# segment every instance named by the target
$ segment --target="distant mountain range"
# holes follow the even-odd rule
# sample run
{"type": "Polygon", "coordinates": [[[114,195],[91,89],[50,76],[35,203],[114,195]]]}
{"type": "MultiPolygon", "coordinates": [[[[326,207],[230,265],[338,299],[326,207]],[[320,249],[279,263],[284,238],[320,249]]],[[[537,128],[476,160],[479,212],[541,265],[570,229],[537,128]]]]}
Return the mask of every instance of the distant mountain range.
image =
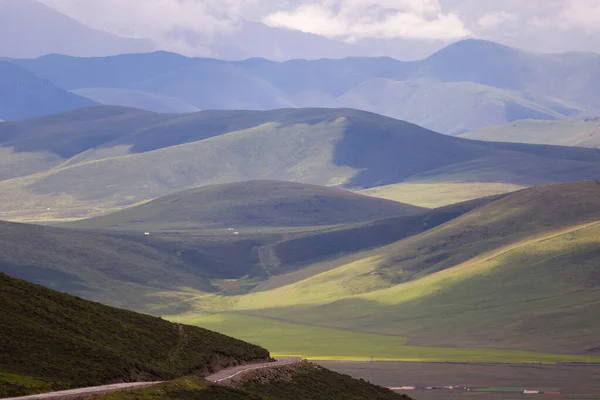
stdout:
{"type": "Polygon", "coordinates": [[[28,70],[38,77],[49,81],[58,87],[102,104],[121,105],[163,112],[187,112],[199,109],[251,109],[260,110],[297,107],[345,107],[361,109],[408,121],[442,133],[457,134],[492,125],[498,125],[522,119],[560,120],[577,118],[598,113],[600,102],[596,94],[600,89],[600,55],[579,53],[544,55],[521,51],[482,40],[466,40],[452,45],[421,61],[403,62],[389,58],[350,58],[338,60],[297,60],[280,63],[261,59],[251,59],[236,62],[184,57],[176,54],[161,52],[97,58],[78,58],[54,55],[33,59],[13,59],[9,61],[28,70]]]}
{"type": "MultiPolygon", "coordinates": [[[[121,37],[110,33],[93,29],[74,19],[36,0],[0,0],[0,57],[32,58],[50,54],[59,54],[84,57],[149,52],[160,48],[159,44],[149,39],[138,39],[121,37]]],[[[241,59],[259,56],[271,59],[308,58],[315,59],[327,57],[338,58],[369,54],[368,47],[354,45],[317,35],[297,31],[271,27],[258,22],[238,20],[235,34],[216,32],[209,36],[189,31],[181,32],[180,38],[183,47],[202,49],[213,57],[225,59],[241,59]]]]}
{"type": "Polygon", "coordinates": [[[0,60],[0,120],[17,120],[30,118],[42,115],[50,114],[82,107],[97,105],[95,101],[82,97],[59,88],[50,82],[37,77],[29,71],[11,63],[0,60]]]}
{"type": "Polygon", "coordinates": [[[261,179],[290,181],[355,189],[364,189],[397,184],[449,184],[464,183],[505,184],[508,190],[521,187],[583,179],[596,179],[600,174],[600,150],[594,149],[523,144],[480,142],[439,134],[409,123],[358,110],[315,108],[262,111],[203,111],[191,114],[161,114],[114,106],[85,108],[31,120],[1,123],[0,128],[0,210],[6,219],[82,218],[195,187],[261,179]]]}

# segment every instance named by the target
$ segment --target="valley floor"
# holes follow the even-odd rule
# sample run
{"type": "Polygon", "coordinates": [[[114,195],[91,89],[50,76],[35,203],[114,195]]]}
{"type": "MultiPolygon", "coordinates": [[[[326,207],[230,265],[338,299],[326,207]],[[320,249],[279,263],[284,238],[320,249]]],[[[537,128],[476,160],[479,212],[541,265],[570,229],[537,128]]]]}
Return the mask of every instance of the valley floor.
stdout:
{"type": "Polygon", "coordinates": [[[184,321],[202,327],[238,337],[246,341],[270,348],[273,355],[280,357],[287,356],[301,357],[313,360],[340,360],[355,361],[376,360],[424,362],[456,362],[541,363],[551,364],[563,362],[600,362],[600,357],[581,355],[554,354],[528,351],[505,349],[433,347],[429,346],[411,346],[408,338],[398,336],[356,332],[295,323],[269,318],[236,314],[218,314],[184,321]]]}

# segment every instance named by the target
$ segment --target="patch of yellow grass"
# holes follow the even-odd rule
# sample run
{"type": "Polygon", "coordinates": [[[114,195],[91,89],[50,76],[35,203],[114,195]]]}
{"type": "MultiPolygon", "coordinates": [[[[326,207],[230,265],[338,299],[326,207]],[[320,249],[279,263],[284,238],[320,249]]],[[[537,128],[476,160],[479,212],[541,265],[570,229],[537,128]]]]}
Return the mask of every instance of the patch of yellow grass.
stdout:
{"type": "Polygon", "coordinates": [[[430,208],[435,208],[479,198],[511,192],[526,188],[516,184],[477,182],[473,183],[455,183],[451,182],[445,183],[413,183],[407,182],[378,187],[359,191],[362,194],[415,205],[430,208]]]}

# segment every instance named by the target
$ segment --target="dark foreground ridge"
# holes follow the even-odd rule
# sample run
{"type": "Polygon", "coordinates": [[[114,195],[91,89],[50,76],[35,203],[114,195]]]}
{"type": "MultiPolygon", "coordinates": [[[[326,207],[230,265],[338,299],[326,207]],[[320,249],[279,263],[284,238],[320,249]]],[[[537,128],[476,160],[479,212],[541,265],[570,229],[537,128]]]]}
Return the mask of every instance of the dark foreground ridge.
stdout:
{"type": "Polygon", "coordinates": [[[252,371],[224,384],[212,384],[202,379],[194,377],[188,377],[157,385],[149,388],[127,392],[112,393],[102,398],[104,400],[160,400],[164,399],[201,400],[352,400],[410,400],[408,396],[397,394],[388,389],[368,383],[363,380],[354,379],[347,375],[339,374],[307,362],[303,362],[276,368],[262,369],[252,371]]]}
{"type": "Polygon", "coordinates": [[[0,314],[0,329],[2,336],[0,343],[0,397],[12,397],[36,393],[122,382],[152,381],[173,379],[188,374],[203,376],[231,366],[270,360],[269,352],[263,348],[204,329],[170,323],[162,319],[113,308],[60,293],[0,274],[0,302],[3,310],[0,314]]]}

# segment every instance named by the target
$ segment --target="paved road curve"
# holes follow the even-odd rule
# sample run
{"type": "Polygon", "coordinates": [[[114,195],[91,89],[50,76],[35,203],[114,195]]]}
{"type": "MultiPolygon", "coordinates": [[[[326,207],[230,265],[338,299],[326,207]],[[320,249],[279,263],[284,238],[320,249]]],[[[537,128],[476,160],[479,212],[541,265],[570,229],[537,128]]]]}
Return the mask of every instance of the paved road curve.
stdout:
{"type": "MultiPolygon", "coordinates": [[[[134,383],[124,383],[84,388],[62,391],[18,397],[1,399],[0,400],[72,400],[94,395],[98,395],[138,388],[143,388],[152,386],[163,382],[138,382],[134,383]]],[[[298,358],[281,358],[274,362],[266,363],[243,365],[222,370],[205,378],[207,380],[214,383],[224,382],[249,371],[267,368],[276,368],[282,366],[300,363],[302,360],[298,358]]]]}
{"type": "Polygon", "coordinates": [[[234,367],[222,370],[212,375],[206,377],[205,379],[209,381],[214,383],[218,383],[226,381],[247,372],[259,369],[271,368],[275,368],[283,366],[297,364],[302,362],[302,359],[298,358],[281,358],[273,362],[257,364],[253,364],[234,367]]]}
{"type": "Polygon", "coordinates": [[[130,389],[143,388],[155,385],[162,382],[138,382],[134,383],[124,383],[84,388],[40,394],[31,395],[22,397],[17,397],[5,399],[0,400],[71,400],[93,395],[97,395],[126,390],[130,389]]]}

